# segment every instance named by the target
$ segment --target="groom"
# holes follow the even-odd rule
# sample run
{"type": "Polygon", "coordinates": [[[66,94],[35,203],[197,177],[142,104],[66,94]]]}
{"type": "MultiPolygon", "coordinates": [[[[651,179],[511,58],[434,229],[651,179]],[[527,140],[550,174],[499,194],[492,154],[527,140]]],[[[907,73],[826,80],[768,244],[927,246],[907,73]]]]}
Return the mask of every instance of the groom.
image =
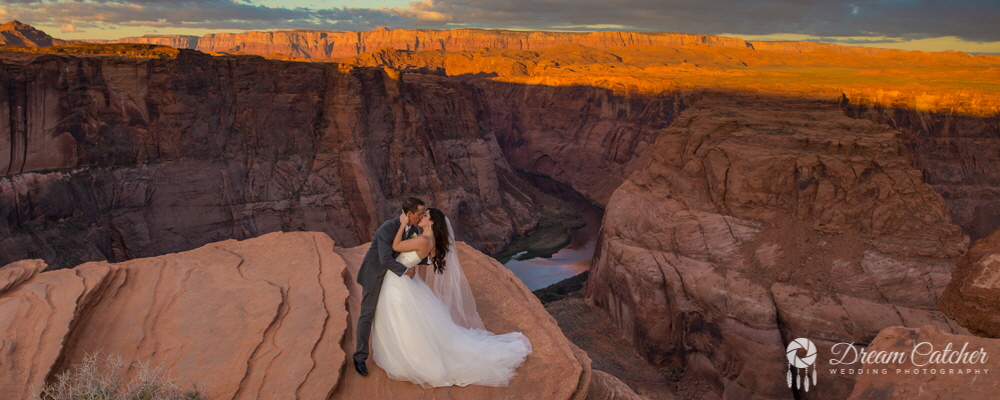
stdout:
{"type": "MultiPolygon", "coordinates": [[[[395,260],[399,253],[392,251],[392,243],[401,223],[400,218],[393,218],[382,224],[378,229],[359,270],[357,281],[363,288],[360,316],[358,322],[356,340],[357,344],[356,351],[353,356],[357,372],[365,377],[369,374],[366,364],[370,352],[369,343],[371,329],[385,273],[390,270],[400,277],[404,275],[413,278],[415,269],[408,269],[402,264],[395,260]]],[[[420,234],[421,228],[417,225],[421,221],[425,207],[424,201],[410,196],[402,204],[402,209],[408,217],[408,226],[404,234],[404,240],[412,234],[420,234]]]]}

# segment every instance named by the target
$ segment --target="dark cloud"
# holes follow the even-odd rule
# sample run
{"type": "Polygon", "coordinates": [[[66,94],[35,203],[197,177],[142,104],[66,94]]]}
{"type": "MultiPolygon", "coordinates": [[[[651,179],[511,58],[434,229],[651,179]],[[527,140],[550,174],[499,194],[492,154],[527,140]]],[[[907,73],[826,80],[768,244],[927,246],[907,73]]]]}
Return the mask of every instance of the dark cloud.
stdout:
{"type": "Polygon", "coordinates": [[[822,37],[887,37],[891,40],[954,36],[970,41],[1000,41],[1000,0],[861,0],[852,2],[839,0],[628,0],[612,2],[601,0],[428,0],[414,2],[408,8],[382,9],[333,8],[319,10],[285,7],[274,8],[256,5],[247,0],[61,0],[57,1],[3,0],[0,17],[39,24],[72,23],[82,27],[136,26],[232,29],[236,30],[277,29],[367,30],[377,26],[438,28],[471,27],[552,30],[626,30],[745,35],[800,34],[822,37]]]}
{"type": "Polygon", "coordinates": [[[80,27],[134,26],[199,28],[245,30],[282,29],[366,30],[377,26],[405,24],[397,15],[373,9],[338,8],[317,10],[302,8],[276,8],[226,0],[147,0],[115,1],[109,0],[48,2],[30,1],[15,4],[5,1],[0,14],[7,19],[16,19],[36,24],[53,24],[74,23],[80,27]]]}
{"type": "MultiPolygon", "coordinates": [[[[436,13],[447,16],[450,22],[470,25],[538,29],[555,26],[620,25],[630,29],[645,31],[670,31],[706,34],[730,33],[748,35],[763,35],[777,33],[793,33],[820,36],[885,36],[907,38],[955,36],[972,41],[1000,41],[1000,0],[952,0],[948,1],[888,0],[862,1],[823,0],[813,1],[789,0],[637,0],[612,2],[597,0],[561,1],[557,0],[435,0],[415,3],[414,11],[432,15],[436,13]]],[[[409,14],[420,23],[418,13],[409,14]]]]}

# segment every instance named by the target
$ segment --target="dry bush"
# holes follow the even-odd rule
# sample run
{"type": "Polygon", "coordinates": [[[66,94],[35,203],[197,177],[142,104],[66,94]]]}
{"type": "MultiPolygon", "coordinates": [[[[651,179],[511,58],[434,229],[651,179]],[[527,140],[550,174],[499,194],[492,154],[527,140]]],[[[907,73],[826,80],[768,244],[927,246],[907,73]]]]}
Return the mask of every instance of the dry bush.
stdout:
{"type": "Polygon", "coordinates": [[[46,385],[39,397],[43,400],[208,400],[196,387],[194,391],[184,391],[164,376],[162,365],[153,366],[149,361],[139,361],[132,364],[123,362],[120,356],[111,356],[101,357],[97,354],[87,354],[82,363],[56,376],[55,382],[46,385]],[[134,368],[132,379],[126,381],[122,378],[125,373],[134,368]]]}

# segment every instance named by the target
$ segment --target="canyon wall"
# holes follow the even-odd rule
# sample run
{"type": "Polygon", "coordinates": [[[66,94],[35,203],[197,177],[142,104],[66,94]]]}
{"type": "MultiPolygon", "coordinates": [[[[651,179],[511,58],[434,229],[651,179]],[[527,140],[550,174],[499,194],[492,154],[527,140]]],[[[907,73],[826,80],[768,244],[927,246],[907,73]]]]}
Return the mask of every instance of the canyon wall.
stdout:
{"type": "Polygon", "coordinates": [[[891,127],[845,116],[835,102],[735,94],[705,93],[658,135],[647,163],[624,182],[610,197],[587,289],[587,301],[604,311],[647,360],[657,365],[679,365],[703,376],[723,398],[843,398],[852,391],[852,377],[825,378],[824,384],[796,395],[785,385],[785,344],[802,336],[818,342],[821,371],[831,357],[830,344],[841,342],[867,344],[885,327],[934,325],[948,332],[967,332],[939,311],[936,304],[969,240],[951,220],[944,199],[922,180],[922,174],[911,167],[902,144],[891,127]]]}
{"type": "Polygon", "coordinates": [[[122,38],[118,40],[86,40],[83,42],[98,43],[104,44],[107,43],[123,43],[148,44],[168,46],[180,49],[196,49],[199,40],[199,36],[181,35],[146,35],[146,36],[122,38]]]}
{"type": "Polygon", "coordinates": [[[0,262],[39,257],[60,268],[95,259],[116,261],[190,249],[210,242],[230,238],[243,239],[274,231],[312,230],[325,232],[347,247],[366,242],[381,222],[395,216],[401,199],[415,194],[453,218],[459,238],[487,251],[500,251],[513,236],[533,229],[540,214],[533,197],[545,196],[516,177],[496,142],[493,122],[479,89],[463,82],[432,76],[330,64],[291,63],[246,56],[217,58],[185,49],[173,57],[134,58],[7,53],[0,68],[8,89],[0,93],[0,143],[0,262]]]}
{"type": "Polygon", "coordinates": [[[595,48],[620,47],[634,45],[679,46],[700,45],[738,47],[748,47],[743,39],[676,33],[603,32],[585,33],[465,29],[445,30],[393,29],[377,28],[371,31],[348,32],[326,31],[282,31],[208,34],[201,37],[180,37],[175,35],[132,37],[107,42],[173,44],[182,44],[190,48],[208,52],[236,51],[249,54],[266,55],[274,54],[313,59],[350,57],[387,47],[401,50],[418,51],[422,50],[465,51],[486,48],[530,50],[547,48],[570,44],[577,44],[595,48]]]}
{"type": "Polygon", "coordinates": [[[960,225],[974,241],[985,237],[1000,227],[1000,131],[1000,111],[993,107],[991,98],[962,91],[944,95],[903,93],[888,91],[851,91],[846,93],[842,106],[848,116],[863,118],[888,125],[899,131],[912,165],[922,172],[924,180],[943,196],[955,223],[960,225]]]}
{"type": "Polygon", "coordinates": [[[142,43],[168,45],[173,47],[195,49],[207,52],[223,52],[232,51],[260,55],[278,55],[314,59],[351,57],[385,48],[410,51],[434,50],[454,52],[478,50],[482,48],[528,50],[537,50],[569,45],[579,45],[600,49],[634,46],[659,46],[676,47],[699,46],[724,47],[793,54],[817,50],[844,53],[871,55],[900,52],[896,50],[843,46],[809,42],[775,41],[747,41],[737,38],[667,32],[633,32],[611,31],[583,33],[579,32],[562,32],[462,29],[446,30],[390,29],[380,27],[370,31],[341,32],[337,31],[289,30],[280,31],[208,34],[200,37],[180,35],[151,35],[121,38],[117,40],[93,40],[89,42],[112,43],[142,43]]]}
{"type": "Polygon", "coordinates": [[[993,338],[1000,338],[1000,286],[1000,228],[990,235],[976,242],[962,258],[953,274],[946,290],[939,300],[940,309],[977,335],[993,338]]]}
{"type": "Polygon", "coordinates": [[[654,97],[626,96],[611,89],[584,85],[553,86],[541,81],[535,84],[513,83],[484,80],[476,83],[486,94],[497,123],[498,141],[511,165],[536,174],[546,175],[568,184],[597,204],[605,206],[612,194],[630,174],[640,168],[650,155],[649,150],[659,131],[666,128],[677,114],[687,106],[684,93],[666,93],[654,97]]]}

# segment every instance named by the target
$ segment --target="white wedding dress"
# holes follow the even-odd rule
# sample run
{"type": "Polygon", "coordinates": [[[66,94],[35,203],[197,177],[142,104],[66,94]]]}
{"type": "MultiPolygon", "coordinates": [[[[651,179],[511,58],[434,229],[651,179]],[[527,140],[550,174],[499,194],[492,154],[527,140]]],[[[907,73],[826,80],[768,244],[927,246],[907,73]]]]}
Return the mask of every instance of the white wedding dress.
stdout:
{"type": "MultiPolygon", "coordinates": [[[[413,278],[387,273],[384,279],[374,318],[372,334],[372,358],[393,380],[403,380],[434,387],[475,385],[505,386],[515,374],[514,370],[523,363],[532,350],[530,342],[521,332],[496,335],[484,329],[463,327],[455,323],[449,310],[418,275],[413,278]]],[[[422,261],[415,251],[400,253],[396,260],[409,268],[422,261]]]]}

